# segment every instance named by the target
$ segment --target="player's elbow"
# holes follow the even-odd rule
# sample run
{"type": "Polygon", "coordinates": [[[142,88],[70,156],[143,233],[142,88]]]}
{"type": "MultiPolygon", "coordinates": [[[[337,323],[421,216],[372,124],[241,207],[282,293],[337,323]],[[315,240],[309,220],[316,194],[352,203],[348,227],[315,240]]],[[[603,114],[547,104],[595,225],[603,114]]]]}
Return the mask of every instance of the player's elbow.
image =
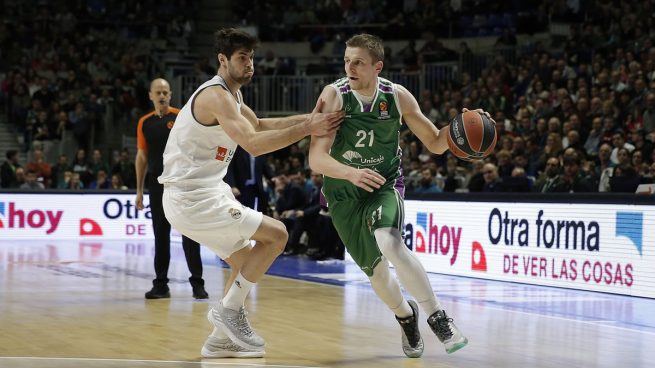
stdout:
{"type": "Polygon", "coordinates": [[[247,142],[243,144],[241,144],[241,147],[251,155],[255,157],[259,156],[265,153],[267,153],[267,151],[265,151],[264,145],[256,143],[257,142],[247,142]]]}

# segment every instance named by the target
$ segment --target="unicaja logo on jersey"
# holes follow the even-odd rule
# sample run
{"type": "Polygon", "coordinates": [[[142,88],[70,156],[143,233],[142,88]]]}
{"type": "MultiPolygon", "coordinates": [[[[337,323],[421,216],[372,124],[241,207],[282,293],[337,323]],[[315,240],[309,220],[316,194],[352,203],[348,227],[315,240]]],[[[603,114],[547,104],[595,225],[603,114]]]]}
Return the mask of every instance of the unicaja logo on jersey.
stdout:
{"type": "Polygon", "coordinates": [[[50,234],[56,231],[63,215],[63,211],[39,210],[40,209],[28,210],[22,209],[17,206],[15,202],[0,202],[0,214],[3,218],[0,218],[0,228],[12,229],[16,228],[21,229],[27,228],[32,229],[44,229],[46,234],[50,234]]]}
{"type": "Polygon", "coordinates": [[[351,162],[354,160],[352,159],[361,159],[362,157],[360,153],[350,150],[348,151],[347,151],[341,156],[345,159],[351,162]]]}

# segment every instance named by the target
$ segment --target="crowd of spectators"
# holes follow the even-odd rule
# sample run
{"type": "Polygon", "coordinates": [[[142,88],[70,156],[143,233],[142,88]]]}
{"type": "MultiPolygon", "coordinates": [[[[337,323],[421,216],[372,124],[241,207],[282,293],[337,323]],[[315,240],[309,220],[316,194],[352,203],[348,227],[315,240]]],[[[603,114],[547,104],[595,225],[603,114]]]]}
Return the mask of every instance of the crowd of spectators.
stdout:
{"type": "Polygon", "coordinates": [[[151,76],[160,74],[159,65],[153,58],[153,50],[188,37],[192,29],[193,1],[179,0],[157,3],[153,1],[139,1],[125,2],[106,0],[72,1],[4,1],[0,26],[0,102],[10,127],[22,137],[23,150],[28,152],[35,144],[50,153],[50,147],[68,139],[64,144],[71,155],[76,148],[90,149],[105,142],[108,131],[103,131],[102,119],[110,108],[114,130],[127,125],[122,122],[134,122],[149,105],[147,90],[151,76]]]}
{"type": "Polygon", "coordinates": [[[294,1],[274,0],[264,2],[255,0],[245,0],[232,3],[236,24],[255,25],[259,28],[261,40],[282,42],[295,41],[310,41],[314,47],[320,47],[325,41],[334,39],[343,32],[348,33],[364,30],[378,35],[388,40],[401,40],[419,37],[426,31],[446,37],[469,37],[499,35],[507,28],[517,28],[522,33],[533,33],[546,30],[548,12],[556,13],[555,1],[538,2],[534,1],[498,1],[484,0],[472,1],[406,0],[402,1],[390,0],[298,0],[294,1]]]}
{"type": "MultiPolygon", "coordinates": [[[[565,20],[585,19],[572,24],[562,50],[551,51],[544,47],[517,54],[511,61],[499,56],[494,63],[475,73],[466,69],[457,80],[442,84],[438,89],[422,91],[416,96],[425,115],[442,129],[464,107],[486,109],[497,121],[498,141],[494,154],[485,160],[468,163],[448,155],[431,155],[410,131],[402,130],[403,168],[409,192],[426,193],[462,191],[481,192],[633,192],[638,184],[652,182],[655,174],[655,44],[653,3],[632,0],[623,2],[597,1],[575,9],[575,2],[545,1],[549,15],[565,20]]],[[[63,3],[54,8],[45,5],[29,8],[17,2],[6,8],[12,19],[0,25],[3,77],[0,88],[9,123],[25,135],[25,149],[31,152],[31,161],[22,168],[15,152],[8,152],[2,171],[2,187],[48,188],[134,188],[133,165],[128,150],[116,154],[118,147],[104,150],[97,149],[82,127],[93,125],[109,101],[131,122],[148,107],[146,87],[152,72],[146,49],[135,47],[135,40],[159,38],[185,31],[168,23],[116,22],[115,13],[132,14],[126,19],[176,19],[178,15],[144,1],[129,5],[90,1],[63,3]],[[55,140],[67,130],[78,140],[75,153],[43,158],[44,142],[55,140]],[[113,156],[104,165],[103,154],[113,156]],[[120,11],[112,10],[114,5],[122,7],[120,11]],[[16,178],[4,179],[12,173],[16,178]],[[86,152],[93,152],[88,160],[86,152]]],[[[306,158],[307,139],[268,156],[269,169],[276,177],[292,175],[299,185],[307,185],[305,195],[309,199],[313,182],[306,158]]],[[[435,3],[430,1],[381,2],[355,1],[315,1],[318,10],[333,9],[334,18],[320,16],[322,23],[344,18],[336,9],[372,7],[375,22],[384,21],[384,15],[435,3]]],[[[258,67],[263,74],[275,74],[276,54],[268,53],[258,67]]],[[[248,7],[249,0],[234,6],[257,12],[267,8],[274,15],[282,6],[273,1],[259,7],[248,7]]],[[[280,196],[275,182],[268,180],[270,207],[274,209],[280,196]]],[[[499,45],[517,45],[511,32],[502,32],[498,38],[499,45]]],[[[305,2],[296,2],[290,7],[303,9],[305,2]]],[[[259,15],[246,12],[241,14],[256,20],[259,15]]],[[[458,53],[473,53],[467,46],[458,53]]]]}

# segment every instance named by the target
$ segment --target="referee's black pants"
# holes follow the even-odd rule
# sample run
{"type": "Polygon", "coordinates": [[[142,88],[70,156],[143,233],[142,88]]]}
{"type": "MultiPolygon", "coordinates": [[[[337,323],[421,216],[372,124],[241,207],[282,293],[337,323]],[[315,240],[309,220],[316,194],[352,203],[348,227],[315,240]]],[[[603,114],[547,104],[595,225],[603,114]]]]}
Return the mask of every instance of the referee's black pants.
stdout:
{"type": "MultiPolygon", "coordinates": [[[[171,225],[165,217],[162,202],[163,191],[164,189],[163,185],[158,183],[155,175],[148,175],[149,199],[155,239],[155,250],[154,265],[156,277],[153,281],[153,286],[158,287],[166,287],[169,280],[167,276],[170,262],[170,237],[171,225]]],[[[191,274],[189,280],[192,286],[204,286],[204,281],[202,278],[203,268],[200,253],[200,247],[198,243],[184,236],[182,236],[182,243],[188,267],[191,274]]]]}

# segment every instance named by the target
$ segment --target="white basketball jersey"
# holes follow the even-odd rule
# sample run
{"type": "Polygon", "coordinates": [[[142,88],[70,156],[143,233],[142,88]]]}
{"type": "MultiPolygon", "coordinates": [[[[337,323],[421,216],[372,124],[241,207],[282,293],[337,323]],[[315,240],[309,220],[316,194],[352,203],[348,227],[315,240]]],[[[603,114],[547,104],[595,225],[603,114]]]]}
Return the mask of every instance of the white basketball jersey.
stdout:
{"type": "MultiPolygon", "coordinates": [[[[196,120],[192,111],[195,96],[207,87],[219,85],[229,91],[225,82],[220,76],[216,75],[197,89],[180,111],[168,138],[163,157],[164,170],[158,181],[162,184],[172,184],[185,190],[192,190],[198,188],[218,187],[225,176],[238,144],[228,136],[221,125],[209,126],[203,125],[196,120]]],[[[242,96],[239,90],[235,103],[240,112],[242,96]]]]}

